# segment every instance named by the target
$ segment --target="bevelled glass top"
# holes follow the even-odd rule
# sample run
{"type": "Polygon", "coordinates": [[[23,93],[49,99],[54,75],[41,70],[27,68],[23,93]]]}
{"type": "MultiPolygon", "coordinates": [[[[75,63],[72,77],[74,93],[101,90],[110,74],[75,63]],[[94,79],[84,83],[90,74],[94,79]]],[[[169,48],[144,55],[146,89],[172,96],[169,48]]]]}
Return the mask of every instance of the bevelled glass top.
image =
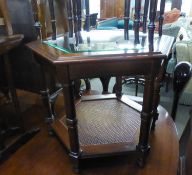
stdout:
{"type": "MultiPolygon", "coordinates": [[[[60,50],[67,54],[68,53],[73,53],[88,52],[92,52],[113,51],[118,51],[137,50],[139,51],[144,50],[148,50],[148,38],[146,34],[140,33],[140,44],[134,44],[134,31],[129,31],[129,40],[125,40],[124,37],[124,30],[91,30],[90,32],[82,31],[81,34],[82,39],[82,43],[78,44],[76,44],[76,40],[74,36],[74,38],[64,38],[63,36],[57,37],[57,40],[53,40],[49,39],[42,42],[50,46],[60,50]]],[[[157,36],[155,36],[153,40],[157,41],[157,36]]]]}

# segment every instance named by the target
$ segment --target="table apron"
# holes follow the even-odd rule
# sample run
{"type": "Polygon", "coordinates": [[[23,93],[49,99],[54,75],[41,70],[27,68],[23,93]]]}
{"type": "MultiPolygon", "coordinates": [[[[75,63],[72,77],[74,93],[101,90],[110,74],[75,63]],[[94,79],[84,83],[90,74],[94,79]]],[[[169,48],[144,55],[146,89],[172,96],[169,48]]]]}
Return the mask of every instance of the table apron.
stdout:
{"type": "Polygon", "coordinates": [[[160,65],[160,60],[159,62],[151,61],[139,61],[141,62],[135,61],[123,61],[121,62],[112,63],[110,62],[102,62],[94,64],[92,63],[74,64],[70,64],[69,67],[69,71],[70,79],[72,80],[80,78],[88,78],[106,76],[116,76],[135,75],[152,75],[155,77],[159,71],[160,65]]]}

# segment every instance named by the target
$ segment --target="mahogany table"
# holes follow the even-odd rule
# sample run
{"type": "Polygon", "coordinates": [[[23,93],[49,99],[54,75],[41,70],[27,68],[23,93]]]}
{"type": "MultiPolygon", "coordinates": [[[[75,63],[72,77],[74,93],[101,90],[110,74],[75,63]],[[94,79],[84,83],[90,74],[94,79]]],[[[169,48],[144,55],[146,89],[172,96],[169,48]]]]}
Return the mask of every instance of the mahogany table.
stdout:
{"type": "Polygon", "coordinates": [[[66,114],[60,118],[54,121],[52,125],[53,129],[66,147],[73,162],[73,167],[75,171],[79,171],[80,159],[86,159],[96,157],[101,157],[121,155],[127,155],[131,158],[136,158],[139,165],[144,166],[146,158],[150,150],[149,141],[149,135],[151,128],[152,118],[156,120],[158,115],[157,111],[159,90],[160,89],[159,82],[161,78],[164,67],[163,66],[172,46],[174,38],[168,36],[154,37],[154,51],[149,51],[147,34],[140,34],[140,44],[133,44],[134,37],[133,33],[129,35],[130,40],[126,41],[124,39],[123,30],[101,31],[96,30],[82,33],[83,44],[75,45],[72,38],[64,41],[62,36],[53,41],[51,39],[43,42],[37,41],[32,42],[27,45],[34,53],[40,64],[44,72],[49,69],[55,69],[57,76],[63,87],[63,91],[66,114]],[[144,96],[142,105],[133,101],[121,94],[121,82],[117,83],[117,89],[116,94],[84,97],[78,104],[74,105],[73,84],[73,80],[82,78],[115,76],[118,77],[126,75],[143,75],[145,78],[144,96]]]}

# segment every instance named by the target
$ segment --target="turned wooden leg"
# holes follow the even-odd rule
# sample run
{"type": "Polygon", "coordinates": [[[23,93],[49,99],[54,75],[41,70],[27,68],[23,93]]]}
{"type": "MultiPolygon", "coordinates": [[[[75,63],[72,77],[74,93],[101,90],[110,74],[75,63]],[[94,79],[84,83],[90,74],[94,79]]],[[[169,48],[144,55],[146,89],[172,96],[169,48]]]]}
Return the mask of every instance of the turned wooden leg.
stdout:
{"type": "Polygon", "coordinates": [[[79,142],[77,125],[76,112],[75,108],[74,99],[73,88],[72,81],[68,80],[64,85],[63,91],[64,99],[66,110],[66,121],[68,129],[69,138],[70,146],[70,154],[69,154],[72,160],[73,164],[73,168],[75,172],[79,172],[79,161],[80,153],[79,142]]]}
{"type": "Polygon", "coordinates": [[[77,156],[75,155],[70,153],[69,155],[71,158],[71,160],[73,167],[72,167],[74,172],[76,173],[80,173],[80,163],[79,156],[77,156]]]}
{"type": "Polygon", "coordinates": [[[70,151],[69,149],[69,154],[73,163],[73,168],[75,172],[79,172],[80,169],[79,164],[81,154],[79,142],[78,132],[78,128],[77,126],[78,122],[76,116],[76,111],[74,101],[74,97],[73,82],[70,78],[69,76],[69,72],[68,67],[65,67],[61,66],[61,68],[58,64],[57,71],[58,79],[59,81],[62,85],[63,89],[63,93],[64,103],[66,114],[66,124],[68,132],[68,137],[69,145],[70,151]]]}
{"type": "Polygon", "coordinates": [[[122,95],[122,77],[116,77],[116,82],[113,88],[114,94],[115,92],[117,97],[121,97],[122,95]]]}
{"type": "Polygon", "coordinates": [[[65,67],[58,65],[56,68],[57,76],[59,81],[62,85],[63,89],[63,93],[64,103],[66,114],[66,124],[68,132],[68,137],[69,145],[70,151],[69,149],[69,154],[71,158],[73,164],[73,168],[75,172],[79,172],[80,168],[80,158],[81,154],[79,142],[78,132],[78,128],[77,126],[78,122],[76,116],[76,111],[74,101],[75,100],[73,86],[73,81],[70,79],[69,74],[69,70],[67,66],[65,67]]]}
{"type": "Polygon", "coordinates": [[[159,114],[158,111],[158,107],[160,99],[160,81],[157,80],[159,79],[156,79],[155,84],[154,92],[153,97],[153,118],[151,127],[151,131],[154,131],[155,129],[156,122],[158,119],[159,114]]]}
{"type": "Polygon", "coordinates": [[[138,80],[139,82],[139,77],[137,76],[135,76],[135,85],[136,87],[135,92],[135,96],[137,96],[138,92],[139,83],[138,80]]]}
{"type": "Polygon", "coordinates": [[[152,95],[154,87],[153,78],[153,77],[148,76],[150,77],[146,77],[145,83],[144,94],[143,102],[143,106],[141,114],[141,124],[140,131],[139,144],[137,145],[137,149],[139,152],[139,157],[137,161],[138,165],[142,167],[145,165],[145,161],[150,149],[149,142],[148,144],[149,139],[150,127],[152,116],[152,100],[153,96],[152,95]]]}
{"type": "Polygon", "coordinates": [[[110,82],[111,77],[100,77],[101,82],[103,87],[103,91],[102,94],[107,94],[108,92],[109,80],[110,82]]]}
{"type": "Polygon", "coordinates": [[[48,130],[51,134],[51,126],[50,126],[52,122],[53,122],[55,117],[54,115],[55,111],[54,113],[54,108],[53,104],[51,104],[50,100],[50,96],[48,88],[47,90],[41,91],[42,100],[45,107],[46,113],[45,117],[45,121],[48,125],[48,130]]]}
{"type": "MultiPolygon", "coordinates": [[[[42,99],[46,112],[45,118],[45,122],[46,122],[48,126],[48,130],[49,134],[52,134],[51,124],[54,120],[55,116],[54,117],[55,112],[54,107],[54,101],[53,99],[55,98],[51,98],[50,92],[48,88],[46,76],[46,71],[47,73],[49,69],[48,65],[42,63],[40,60],[38,55],[35,55],[35,56],[39,62],[41,66],[41,71],[42,79],[41,84],[42,82],[41,86],[42,88],[40,92],[41,94],[42,99]]],[[[51,83],[55,83],[54,81],[51,83]]]]}
{"type": "Polygon", "coordinates": [[[46,112],[45,122],[48,124],[51,124],[53,122],[54,118],[54,117],[51,105],[50,100],[49,90],[48,89],[44,91],[41,91],[41,94],[44,106],[45,106],[46,112]]]}
{"type": "Polygon", "coordinates": [[[161,83],[163,79],[166,69],[167,65],[167,59],[164,59],[162,64],[161,67],[161,68],[158,75],[155,80],[154,84],[153,103],[153,115],[152,113],[153,119],[151,127],[152,132],[155,128],[155,124],[158,119],[159,114],[158,112],[158,108],[157,110],[160,100],[160,91],[161,83]]]}
{"type": "Polygon", "coordinates": [[[88,78],[84,79],[86,87],[87,92],[88,91],[91,90],[91,84],[88,78]]]}
{"type": "Polygon", "coordinates": [[[74,90],[74,95],[76,99],[80,98],[82,94],[81,90],[80,92],[81,80],[79,79],[74,81],[74,86],[72,87],[74,90]]]}

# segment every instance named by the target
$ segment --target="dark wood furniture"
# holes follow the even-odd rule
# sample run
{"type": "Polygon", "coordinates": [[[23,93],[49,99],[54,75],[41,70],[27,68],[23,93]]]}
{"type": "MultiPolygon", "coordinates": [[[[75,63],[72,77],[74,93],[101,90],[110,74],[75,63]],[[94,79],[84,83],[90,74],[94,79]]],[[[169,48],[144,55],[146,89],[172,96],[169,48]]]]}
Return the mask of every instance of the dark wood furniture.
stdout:
{"type": "MultiPolygon", "coordinates": [[[[1,60],[3,60],[5,64],[5,70],[6,74],[7,82],[9,88],[13,103],[14,108],[21,126],[22,126],[22,120],[20,108],[16,93],[16,90],[15,90],[12,76],[11,69],[10,61],[7,54],[9,50],[14,48],[15,47],[20,43],[23,38],[23,35],[12,35],[10,36],[4,37],[0,37],[0,45],[1,47],[0,52],[0,56],[1,60]]],[[[4,122],[7,121],[1,115],[0,122],[1,126],[0,133],[0,147],[2,151],[5,147],[4,142],[9,129],[9,131],[11,131],[16,132],[22,128],[17,127],[13,129],[14,128],[7,128],[6,125],[8,125],[4,122]],[[4,126],[6,127],[3,127],[4,126]]]]}
{"type": "Polygon", "coordinates": [[[90,25],[92,28],[96,28],[97,23],[97,19],[98,13],[92,13],[94,14],[90,14],[90,25]]]}
{"type": "Polygon", "coordinates": [[[31,130],[26,132],[25,131],[24,125],[21,112],[19,103],[17,97],[16,90],[14,84],[13,76],[12,71],[12,66],[10,60],[8,56],[8,52],[12,49],[18,46],[22,39],[23,39],[23,35],[11,35],[7,36],[1,36],[0,39],[0,58],[3,59],[5,67],[5,71],[8,88],[10,92],[11,97],[12,105],[14,109],[16,121],[16,126],[14,126],[10,127],[8,118],[6,115],[1,113],[0,122],[0,161],[3,161],[7,159],[11,153],[15,152],[18,148],[28,141],[31,138],[38,132],[38,129],[31,130]],[[12,141],[7,142],[5,141],[10,140],[11,136],[15,139],[12,141]],[[13,136],[20,134],[17,138],[14,138],[13,136]]]}
{"type": "Polygon", "coordinates": [[[173,83],[174,97],[173,105],[171,115],[173,119],[174,121],[176,117],[177,108],[179,100],[179,98],[188,82],[191,78],[192,74],[192,68],[190,63],[186,62],[180,62],[180,64],[179,62],[175,68],[174,73],[173,83]]]}
{"type": "Polygon", "coordinates": [[[13,67],[11,63],[12,60],[9,56],[10,51],[18,47],[24,38],[24,34],[13,34],[13,31],[6,3],[8,1],[2,0],[0,3],[0,56],[0,60],[3,64],[1,68],[0,76],[4,75],[3,84],[1,79],[0,88],[6,94],[10,101],[9,101],[11,105],[8,104],[0,106],[6,110],[3,113],[1,109],[0,124],[0,161],[4,161],[13,153],[30,139],[37,133],[39,129],[34,129],[26,131],[24,126],[23,119],[19,103],[17,97],[14,78],[13,67]],[[14,114],[10,118],[7,111],[11,111],[11,108],[6,109],[7,106],[12,106],[14,110],[14,114]],[[8,95],[10,91],[10,96],[8,95]]]}
{"type": "MultiPolygon", "coordinates": [[[[117,31],[89,31],[89,23],[86,23],[86,32],[80,32],[81,14],[78,7],[81,7],[79,1],[73,1],[68,0],[65,6],[68,12],[68,31],[65,31],[64,36],[58,37],[53,37],[42,42],[38,41],[32,42],[26,45],[33,51],[36,58],[41,65],[44,75],[49,69],[55,72],[60,83],[62,84],[66,114],[52,123],[52,127],[67,149],[74,164],[73,169],[78,172],[80,160],[95,157],[102,157],[127,154],[137,158],[137,162],[140,166],[144,166],[146,158],[149,152],[149,135],[151,128],[151,124],[153,119],[153,129],[158,116],[157,108],[159,101],[159,85],[163,71],[163,66],[172,46],[174,38],[168,36],[154,35],[154,31],[155,27],[154,23],[157,5],[157,1],[150,1],[150,21],[148,27],[149,35],[139,33],[140,19],[140,3],[136,1],[135,12],[136,10],[135,28],[133,33],[129,32],[129,37],[125,37],[128,41],[123,39],[127,29],[117,31]],[[74,101],[73,81],[80,78],[101,77],[117,76],[116,95],[84,97],[77,105],[74,101]],[[145,85],[143,105],[137,103],[124,97],[121,93],[121,76],[126,75],[143,75],[145,78],[145,85]],[[73,37],[74,40],[70,41],[73,37]]],[[[89,21],[89,1],[86,1],[86,21],[89,21]]],[[[50,3],[52,16],[54,16],[54,11],[52,1],[50,3]]],[[[55,24],[53,27],[53,36],[55,36],[55,24]]]]}
{"type": "MultiPolygon", "coordinates": [[[[192,143],[191,134],[191,123],[192,125],[191,114],[192,114],[190,111],[190,117],[187,119],[186,124],[186,125],[180,139],[179,140],[179,157],[178,174],[181,175],[190,175],[192,171],[191,170],[191,158],[192,160],[190,148],[192,143]]],[[[173,84],[174,94],[174,98],[171,115],[174,121],[176,119],[176,115],[179,99],[179,98],[183,91],[185,87],[191,78],[192,74],[192,67],[190,63],[186,62],[181,62],[177,64],[174,71],[173,84]]]]}
{"type": "Polygon", "coordinates": [[[191,165],[192,165],[191,161],[192,161],[191,151],[192,141],[192,135],[191,131],[192,125],[192,121],[191,116],[192,118],[192,113],[190,110],[190,116],[188,120],[181,137],[179,141],[179,159],[178,174],[181,175],[190,175],[192,172],[191,165]]]}
{"type": "MultiPolygon", "coordinates": [[[[141,18],[140,12],[141,8],[141,1],[135,1],[135,16],[134,25],[135,37],[138,38],[138,35],[139,29],[142,25],[142,29],[143,33],[146,33],[147,31],[148,15],[149,14],[150,21],[148,25],[148,32],[151,33],[151,37],[153,36],[154,32],[153,30],[155,25],[154,23],[157,13],[156,8],[157,10],[156,5],[157,1],[151,2],[149,0],[145,0],[144,3],[144,9],[142,21],[140,18],[141,18]],[[149,9],[149,4],[150,6],[150,12],[152,13],[148,13],[149,9]]],[[[144,86],[145,82],[145,80],[143,77],[137,76],[132,77],[128,76],[130,77],[123,77],[122,83],[125,84],[129,85],[130,84],[135,84],[135,96],[137,96],[138,92],[139,85],[140,85],[144,86]]],[[[162,29],[164,17],[165,4],[165,0],[161,0],[160,3],[160,10],[158,18],[159,24],[158,32],[159,36],[162,36],[162,29]]],[[[129,13],[130,6],[130,2],[129,0],[125,0],[125,10],[125,25],[128,21],[129,23],[129,17],[130,11],[129,13]]],[[[163,75],[165,74],[165,70],[167,66],[168,61],[168,57],[167,59],[165,59],[163,64],[162,67],[163,70],[161,71],[161,75],[159,75],[159,81],[162,81],[163,75]]],[[[125,39],[128,38],[128,26],[125,26],[125,39]]],[[[138,43],[138,39],[136,39],[135,42],[138,43]]],[[[113,91],[115,91],[116,86],[115,85],[113,91]]],[[[151,46],[153,46],[153,43],[151,43],[151,46]]],[[[151,40],[152,42],[152,38],[148,40],[151,40]]],[[[154,129],[154,125],[153,123],[153,127],[154,129]]],[[[152,50],[154,49],[152,48],[151,48],[152,50]]]]}
{"type": "Polygon", "coordinates": [[[53,124],[53,128],[69,151],[71,157],[74,162],[74,168],[78,171],[79,160],[84,158],[123,154],[127,153],[137,155],[140,159],[142,164],[149,150],[148,140],[152,115],[154,91],[154,81],[158,74],[162,60],[165,58],[173,41],[172,37],[163,36],[159,39],[157,39],[157,49],[161,48],[163,50],[156,50],[153,54],[147,49],[142,50],[142,52],[136,49],[135,53],[129,53],[133,50],[121,51],[86,52],[72,53],[65,53],[46,44],[39,41],[32,42],[26,45],[34,52],[36,58],[40,60],[43,70],[45,70],[51,66],[56,70],[59,81],[63,84],[65,101],[66,115],[57,120],[53,124]],[[90,97],[77,105],[75,110],[74,98],[72,88],[72,80],[85,77],[113,76],[130,75],[136,74],[145,75],[146,79],[144,97],[144,107],[131,101],[131,108],[125,104],[130,101],[117,93],[116,96],[101,96],[99,100],[94,97],[90,97]],[[117,120],[116,125],[119,127],[114,127],[110,120],[111,116],[105,117],[100,113],[98,117],[96,114],[99,108],[104,107],[101,111],[106,111],[105,106],[111,107],[110,105],[114,106],[114,110],[123,109],[123,116],[119,126],[118,121],[117,113],[112,113],[114,116],[113,120],[117,120]],[[93,130],[93,134],[99,134],[94,137],[99,139],[97,140],[90,140],[93,136],[89,135],[93,130]],[[135,129],[131,131],[128,128],[133,126],[128,124],[130,119],[135,129]],[[140,114],[131,109],[136,107],[137,111],[141,111],[141,122],[139,119],[140,114]],[[102,139],[98,136],[105,136],[104,143],[102,144],[102,139]],[[127,114],[132,110],[132,116],[128,117],[127,114]],[[132,132],[131,137],[127,136],[128,131],[132,132]],[[121,144],[117,144],[119,141],[115,141],[119,136],[121,144]],[[127,123],[124,127],[120,129],[122,123],[127,123]],[[81,108],[85,111],[81,117],[81,108]],[[77,126],[76,112],[79,123],[77,126]],[[99,124],[94,127],[94,121],[99,124]],[[138,139],[138,132],[140,132],[140,136],[138,139]],[[124,134],[128,137],[122,138],[124,134]],[[115,133],[125,133],[120,135],[115,133]],[[127,141],[128,138],[132,138],[131,140],[127,141]],[[113,141],[109,141],[111,137],[113,141]],[[89,107],[89,102],[92,104],[89,107]],[[102,120],[100,124],[99,120],[102,120]],[[131,119],[135,118],[133,121],[131,119]],[[122,129],[127,128],[127,130],[122,129]]]}
{"type": "MultiPolygon", "coordinates": [[[[12,49],[9,53],[10,60],[13,68],[12,70],[13,74],[14,83],[16,88],[36,93],[41,95],[46,110],[45,119],[47,123],[51,122],[55,116],[54,107],[55,100],[58,94],[62,89],[60,84],[57,81],[55,77],[55,73],[51,71],[52,72],[46,72],[46,76],[42,74],[39,63],[34,59],[33,55],[30,50],[26,48],[25,44],[38,38],[38,32],[35,25],[37,21],[34,21],[32,8],[30,2],[25,0],[14,0],[16,1],[8,0],[4,0],[0,2],[1,11],[0,12],[5,19],[5,23],[9,24],[9,33],[10,31],[14,34],[23,34],[24,38],[18,46],[17,48],[12,49]],[[49,92],[44,87],[43,76],[45,76],[47,81],[49,92]]],[[[6,86],[4,79],[4,74],[1,74],[0,79],[1,86],[6,86]]],[[[0,35],[5,35],[7,30],[5,27],[0,30],[0,35]]],[[[3,69],[3,63],[0,64],[2,71],[3,69]]]]}

